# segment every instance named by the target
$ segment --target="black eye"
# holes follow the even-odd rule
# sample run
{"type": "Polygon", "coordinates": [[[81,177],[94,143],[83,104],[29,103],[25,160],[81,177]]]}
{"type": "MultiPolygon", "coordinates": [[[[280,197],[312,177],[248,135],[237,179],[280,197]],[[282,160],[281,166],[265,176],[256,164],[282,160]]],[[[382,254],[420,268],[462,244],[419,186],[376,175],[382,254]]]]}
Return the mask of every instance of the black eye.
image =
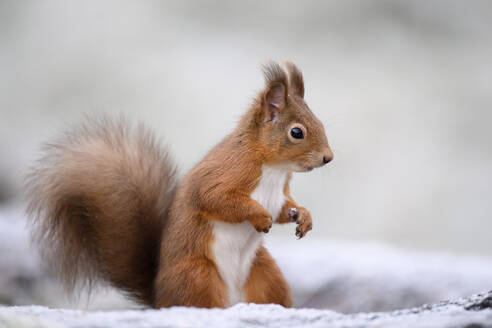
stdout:
{"type": "Polygon", "coordinates": [[[303,139],[304,137],[303,132],[300,128],[296,127],[295,127],[291,129],[290,133],[293,138],[298,139],[303,139]]]}

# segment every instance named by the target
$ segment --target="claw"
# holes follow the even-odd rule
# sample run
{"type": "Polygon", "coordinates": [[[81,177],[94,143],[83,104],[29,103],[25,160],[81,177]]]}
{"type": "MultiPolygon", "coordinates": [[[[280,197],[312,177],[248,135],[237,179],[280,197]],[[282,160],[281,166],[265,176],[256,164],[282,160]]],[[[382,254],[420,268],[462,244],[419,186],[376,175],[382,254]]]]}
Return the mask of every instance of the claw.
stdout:
{"type": "Polygon", "coordinates": [[[298,239],[302,238],[304,234],[303,231],[303,229],[299,226],[297,226],[296,228],[296,232],[295,234],[297,238],[298,236],[298,239]]]}

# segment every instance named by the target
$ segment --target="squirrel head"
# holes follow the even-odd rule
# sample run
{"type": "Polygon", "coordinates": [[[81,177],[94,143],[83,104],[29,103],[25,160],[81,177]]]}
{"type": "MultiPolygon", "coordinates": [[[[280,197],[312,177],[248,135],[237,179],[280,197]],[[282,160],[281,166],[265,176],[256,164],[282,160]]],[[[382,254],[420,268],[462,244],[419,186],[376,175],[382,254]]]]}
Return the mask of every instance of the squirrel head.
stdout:
{"type": "Polygon", "coordinates": [[[324,165],[333,159],[333,153],[328,143],[324,128],[321,122],[312,112],[304,100],[304,86],[302,72],[292,63],[286,62],[286,71],[273,61],[263,67],[265,82],[265,88],[259,94],[253,107],[255,138],[263,157],[263,163],[283,168],[290,171],[305,172],[324,165]]]}

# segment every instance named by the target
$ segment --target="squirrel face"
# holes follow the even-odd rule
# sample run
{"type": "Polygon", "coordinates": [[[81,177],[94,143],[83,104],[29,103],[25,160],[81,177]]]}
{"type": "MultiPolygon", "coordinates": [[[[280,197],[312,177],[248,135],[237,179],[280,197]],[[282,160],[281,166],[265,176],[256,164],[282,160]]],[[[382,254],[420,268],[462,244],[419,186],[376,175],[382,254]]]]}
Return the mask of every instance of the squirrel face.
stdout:
{"type": "Polygon", "coordinates": [[[328,143],[323,125],[311,111],[304,100],[304,87],[302,74],[294,64],[290,63],[285,64],[289,75],[276,63],[271,63],[263,68],[266,81],[266,89],[261,93],[257,114],[257,120],[260,129],[258,136],[265,148],[265,160],[267,164],[298,172],[305,172],[324,165],[333,160],[333,153],[328,143]]]}

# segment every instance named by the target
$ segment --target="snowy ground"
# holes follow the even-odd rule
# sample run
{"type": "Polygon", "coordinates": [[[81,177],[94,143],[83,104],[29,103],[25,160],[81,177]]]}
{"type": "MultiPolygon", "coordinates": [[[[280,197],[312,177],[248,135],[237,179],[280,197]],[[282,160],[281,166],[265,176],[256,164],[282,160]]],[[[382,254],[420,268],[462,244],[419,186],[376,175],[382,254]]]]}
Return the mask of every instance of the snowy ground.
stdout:
{"type": "Polygon", "coordinates": [[[239,305],[227,310],[202,310],[178,308],[156,311],[135,311],[136,306],[111,289],[94,293],[89,301],[83,297],[77,302],[69,302],[56,282],[40,265],[35,251],[30,248],[24,219],[19,209],[0,209],[0,304],[11,305],[30,305],[34,304],[58,308],[82,308],[86,310],[113,310],[113,312],[87,312],[64,310],[50,310],[44,307],[6,307],[0,309],[0,327],[21,325],[45,327],[106,326],[116,322],[122,327],[140,325],[151,327],[156,325],[179,326],[201,325],[210,327],[231,326],[256,326],[281,327],[309,325],[314,326],[348,326],[373,327],[430,326],[426,322],[438,322],[442,327],[462,326],[466,323],[478,322],[492,324],[492,310],[470,311],[464,309],[474,302],[479,303],[487,296],[478,296],[471,300],[430,307],[386,313],[373,313],[378,312],[412,308],[449,299],[457,299],[492,289],[492,259],[471,256],[416,252],[394,248],[380,244],[332,242],[317,241],[307,238],[300,240],[292,239],[267,238],[266,245],[276,259],[291,285],[297,309],[285,309],[275,306],[239,305]],[[342,315],[341,313],[361,313],[371,314],[342,315]],[[132,310],[120,312],[114,311],[119,309],[132,310]]]}
{"type": "Polygon", "coordinates": [[[347,313],[381,311],[388,311],[419,306],[423,304],[464,297],[492,289],[492,259],[469,256],[462,256],[438,253],[416,252],[392,248],[386,245],[364,243],[318,242],[307,240],[282,241],[276,240],[267,245],[278,262],[291,285],[297,306],[330,309],[340,312],[347,313]]]}
{"type": "Polygon", "coordinates": [[[228,309],[215,309],[211,310],[179,307],[158,310],[94,312],[88,312],[73,310],[57,310],[38,306],[12,307],[0,308],[0,327],[117,327],[121,328],[132,327],[281,327],[361,327],[458,327],[479,328],[492,327],[492,292],[467,298],[405,310],[390,312],[350,314],[346,315],[327,310],[303,309],[286,309],[280,306],[268,305],[240,304],[228,309]]]}
{"type": "MultiPolygon", "coordinates": [[[[291,239],[267,238],[267,246],[277,260],[291,285],[297,307],[307,307],[333,310],[344,313],[387,311],[418,306],[443,300],[464,297],[492,289],[492,259],[436,253],[425,253],[402,250],[379,244],[364,244],[316,241],[308,237],[297,241],[293,235],[291,239]]],[[[58,282],[42,270],[35,252],[30,248],[24,219],[19,209],[0,209],[0,303],[11,305],[27,305],[36,304],[54,307],[72,307],[109,310],[136,307],[115,292],[107,289],[93,295],[90,302],[83,298],[79,303],[69,302],[61,290],[58,282]]]]}

